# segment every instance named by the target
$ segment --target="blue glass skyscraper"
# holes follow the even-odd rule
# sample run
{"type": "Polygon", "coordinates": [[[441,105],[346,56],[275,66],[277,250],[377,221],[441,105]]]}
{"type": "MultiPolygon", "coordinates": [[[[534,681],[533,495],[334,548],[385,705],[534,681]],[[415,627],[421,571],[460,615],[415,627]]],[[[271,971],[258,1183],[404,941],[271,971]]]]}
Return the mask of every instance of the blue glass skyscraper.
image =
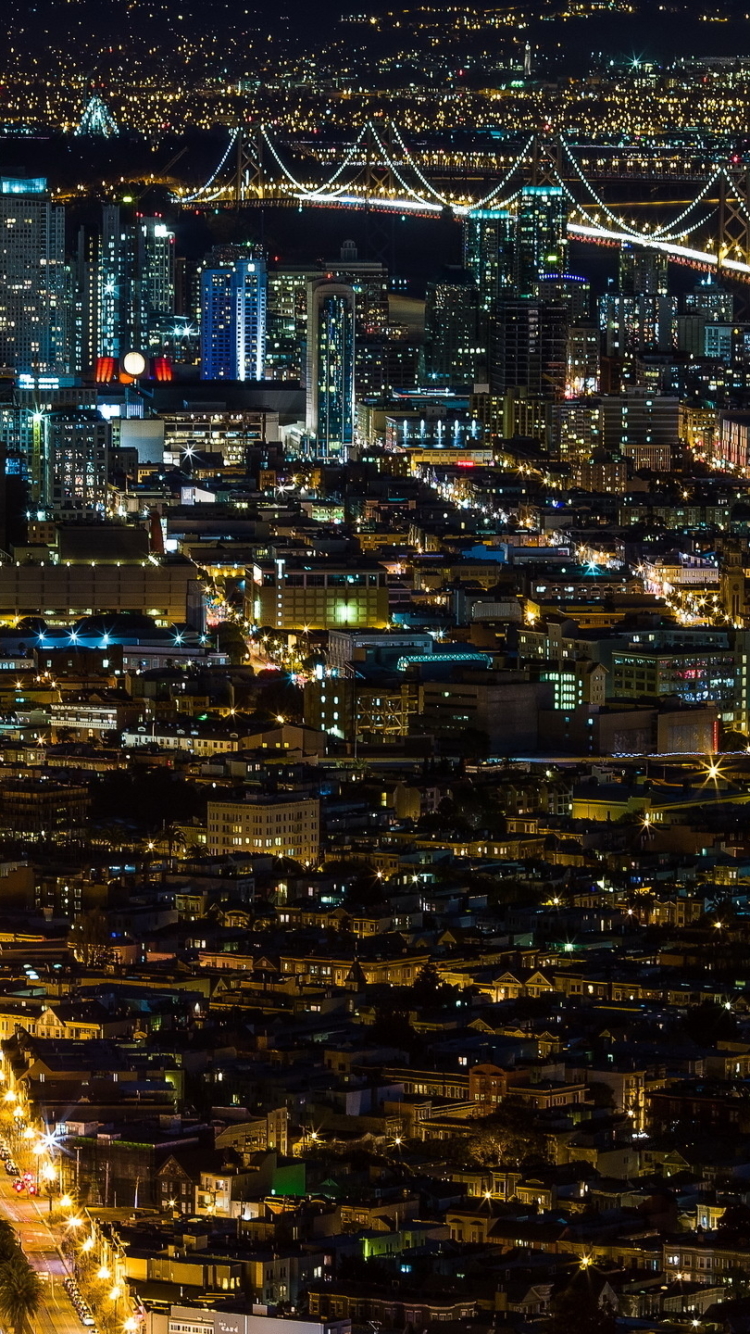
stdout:
{"type": "Polygon", "coordinates": [[[346,460],[354,439],[355,295],[353,288],[345,283],[325,279],[310,282],[308,286],[307,325],[306,429],[315,442],[315,452],[318,458],[346,460]]]}
{"type": "Polygon", "coordinates": [[[263,378],[265,373],[267,279],[265,261],[257,259],[237,260],[233,265],[203,270],[201,281],[201,375],[203,379],[257,380],[263,378]]]}

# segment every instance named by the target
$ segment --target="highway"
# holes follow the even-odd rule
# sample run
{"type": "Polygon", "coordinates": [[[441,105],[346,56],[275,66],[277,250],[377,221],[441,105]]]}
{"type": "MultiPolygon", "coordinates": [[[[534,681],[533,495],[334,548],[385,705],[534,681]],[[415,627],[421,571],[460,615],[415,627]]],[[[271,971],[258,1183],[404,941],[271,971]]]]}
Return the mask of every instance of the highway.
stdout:
{"type": "Polygon", "coordinates": [[[23,1249],[31,1265],[41,1273],[50,1275],[43,1285],[42,1302],[32,1325],[34,1334],[90,1334],[81,1323],[62,1283],[67,1272],[57,1246],[56,1237],[60,1230],[59,1225],[49,1224],[47,1200],[17,1194],[12,1187],[13,1178],[7,1176],[0,1164],[0,1212],[12,1224],[18,1235],[23,1249]]]}

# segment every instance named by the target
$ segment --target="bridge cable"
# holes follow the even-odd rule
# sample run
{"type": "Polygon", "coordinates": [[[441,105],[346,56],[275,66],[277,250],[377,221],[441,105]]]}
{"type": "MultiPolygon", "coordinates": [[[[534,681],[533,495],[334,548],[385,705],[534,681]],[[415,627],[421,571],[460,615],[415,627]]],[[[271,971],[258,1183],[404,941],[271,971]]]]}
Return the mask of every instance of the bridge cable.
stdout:
{"type": "Polygon", "coordinates": [[[283,174],[294,187],[304,195],[310,194],[309,188],[301,184],[291,173],[286,167],[276,150],[267,132],[265,125],[261,125],[261,133],[276,162],[283,174]]]}
{"type": "MultiPolygon", "coordinates": [[[[373,137],[383,157],[385,163],[393,173],[408,196],[420,203],[426,203],[417,193],[404,179],[395,165],[390,158],[378,135],[377,131],[371,121],[368,122],[373,137]]],[[[442,199],[440,201],[444,205],[448,202],[442,199]]]]}
{"type": "Polygon", "coordinates": [[[707,193],[710,188],[721,178],[724,173],[724,168],[720,167],[705,184],[694,200],[688,205],[678,217],[661,227],[656,229],[652,235],[657,236],[663,236],[669,233],[673,233],[674,228],[700,203],[707,193]]]}
{"type": "MultiPolygon", "coordinates": [[[[367,122],[361,128],[359,134],[354,142],[347,151],[344,159],[341,164],[330,178],[316,190],[316,193],[329,189],[341,174],[352,159],[364,136],[365,136],[367,128],[367,122]]],[[[344,189],[347,187],[340,187],[344,189]]]]}
{"type": "Polygon", "coordinates": [[[399,129],[397,125],[391,119],[390,124],[397,141],[405,155],[408,162],[421,182],[440,203],[446,206],[450,203],[443,194],[437,191],[425,177],[421,170],[415,162],[411,153],[404,142],[399,129]]]}
{"type": "MultiPolygon", "coordinates": [[[[533,142],[534,136],[531,135],[521,152],[510,167],[503,178],[495,187],[473,207],[477,209],[482,209],[506,186],[513,175],[525,159],[528,152],[533,142]]],[[[511,201],[502,201],[506,203],[511,201]]]]}
{"type": "Polygon", "coordinates": [[[194,201],[201,195],[210,188],[223,168],[228,158],[232,148],[235,144],[240,133],[240,126],[236,127],[231,136],[227,148],[216,169],[206,182],[196,191],[192,195],[180,197],[182,203],[189,203],[194,201]]]}
{"type": "Polygon", "coordinates": [[[574,156],[572,150],[563,136],[560,134],[560,142],[566,153],[577,175],[592,197],[610,220],[616,224],[621,230],[635,237],[641,236],[639,232],[631,227],[612,211],[600,196],[586,177],[574,156]]]}

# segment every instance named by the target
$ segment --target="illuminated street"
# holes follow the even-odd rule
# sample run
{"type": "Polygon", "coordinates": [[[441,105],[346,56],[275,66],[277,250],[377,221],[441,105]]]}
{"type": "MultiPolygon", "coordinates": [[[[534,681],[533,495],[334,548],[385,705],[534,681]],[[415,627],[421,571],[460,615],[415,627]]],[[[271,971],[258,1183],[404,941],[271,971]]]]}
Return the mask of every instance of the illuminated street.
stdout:
{"type": "Polygon", "coordinates": [[[62,1281],[67,1271],[57,1246],[60,1227],[48,1223],[48,1201],[17,1194],[12,1187],[13,1178],[7,1176],[0,1167],[0,1213],[11,1222],[19,1237],[24,1251],[34,1269],[43,1276],[50,1275],[44,1281],[41,1306],[34,1321],[35,1330],[40,1334],[84,1334],[84,1329],[65,1291],[62,1281]]]}

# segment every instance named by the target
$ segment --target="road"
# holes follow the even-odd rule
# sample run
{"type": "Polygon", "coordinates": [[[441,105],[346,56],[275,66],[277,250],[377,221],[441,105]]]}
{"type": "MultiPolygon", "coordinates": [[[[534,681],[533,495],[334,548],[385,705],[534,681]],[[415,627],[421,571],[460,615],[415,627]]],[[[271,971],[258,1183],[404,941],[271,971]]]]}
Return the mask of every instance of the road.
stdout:
{"type": "Polygon", "coordinates": [[[43,1286],[42,1302],[33,1323],[34,1334],[90,1334],[82,1325],[62,1283],[67,1272],[56,1243],[54,1226],[48,1222],[48,1201],[19,1195],[12,1188],[12,1178],[8,1177],[0,1165],[0,1214],[11,1222],[19,1237],[23,1249],[31,1265],[40,1272],[50,1274],[43,1286]]]}

